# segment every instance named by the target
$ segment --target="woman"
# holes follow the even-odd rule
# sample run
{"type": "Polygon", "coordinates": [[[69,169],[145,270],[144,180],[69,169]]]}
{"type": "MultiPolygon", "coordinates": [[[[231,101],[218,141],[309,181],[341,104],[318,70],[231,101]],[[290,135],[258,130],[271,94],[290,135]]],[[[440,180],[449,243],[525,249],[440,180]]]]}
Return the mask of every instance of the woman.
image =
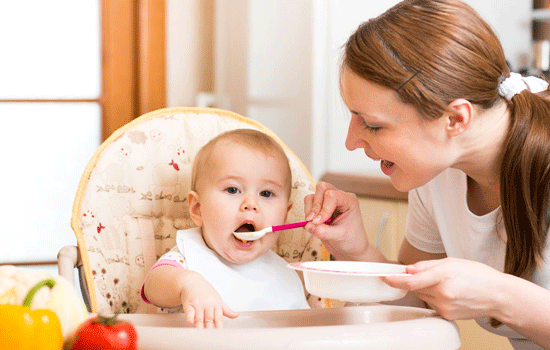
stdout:
{"type": "MultiPolygon", "coordinates": [[[[346,43],[341,73],[341,96],[352,114],[345,146],[350,150],[361,148],[369,158],[380,160],[381,168],[399,191],[409,191],[409,209],[406,232],[399,254],[399,263],[406,264],[409,275],[384,279],[389,285],[409,290],[447,319],[475,319],[490,331],[508,336],[513,346],[519,349],[550,348],[550,250],[548,246],[550,165],[550,102],[543,98],[549,85],[539,78],[525,78],[509,72],[501,45],[490,27],[470,7],[459,1],[413,0],[400,3],[380,16],[361,25],[346,43]]],[[[386,262],[386,258],[368,242],[356,197],[325,183],[319,183],[315,194],[305,198],[306,218],[314,221],[305,228],[319,238],[337,259],[386,262]],[[331,216],[335,218],[330,225],[321,224],[331,216]]]]}

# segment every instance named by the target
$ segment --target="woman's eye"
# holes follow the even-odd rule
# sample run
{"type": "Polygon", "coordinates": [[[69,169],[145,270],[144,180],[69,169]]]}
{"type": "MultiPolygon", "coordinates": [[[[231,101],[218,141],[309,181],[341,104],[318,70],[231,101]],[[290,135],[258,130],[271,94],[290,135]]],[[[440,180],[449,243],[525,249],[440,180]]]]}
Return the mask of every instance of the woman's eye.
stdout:
{"type": "Polygon", "coordinates": [[[374,133],[379,130],[381,129],[381,127],[368,125],[365,121],[362,116],[361,116],[355,112],[351,112],[352,116],[358,119],[360,124],[363,128],[364,129],[370,132],[374,133]]]}
{"type": "Polygon", "coordinates": [[[239,193],[239,190],[235,187],[229,187],[224,190],[230,194],[235,194],[239,193]]]}
{"type": "Polygon", "coordinates": [[[260,192],[260,196],[267,198],[271,197],[272,195],[273,197],[273,193],[270,191],[265,190],[260,192]]]}
{"type": "Polygon", "coordinates": [[[381,129],[381,127],[371,126],[365,123],[366,122],[362,119],[361,118],[361,123],[364,129],[368,130],[369,132],[373,132],[373,133],[381,129]]]}
{"type": "Polygon", "coordinates": [[[381,127],[377,127],[365,126],[365,129],[369,131],[374,133],[381,129],[381,127]]]}

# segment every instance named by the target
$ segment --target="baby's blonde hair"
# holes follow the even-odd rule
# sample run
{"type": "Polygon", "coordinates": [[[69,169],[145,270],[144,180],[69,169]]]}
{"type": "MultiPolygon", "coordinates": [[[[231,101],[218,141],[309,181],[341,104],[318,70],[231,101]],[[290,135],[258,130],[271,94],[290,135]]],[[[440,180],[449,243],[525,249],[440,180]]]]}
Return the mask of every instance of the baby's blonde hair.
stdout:
{"type": "Polygon", "coordinates": [[[209,162],[216,147],[220,142],[227,142],[240,144],[262,153],[267,156],[278,158],[285,164],[286,180],[285,186],[290,197],[292,182],[292,176],[288,158],[282,146],[270,136],[257,130],[251,129],[236,129],[221,133],[204,145],[199,151],[194,159],[191,178],[191,190],[196,191],[199,174],[203,173],[206,166],[209,162]]]}

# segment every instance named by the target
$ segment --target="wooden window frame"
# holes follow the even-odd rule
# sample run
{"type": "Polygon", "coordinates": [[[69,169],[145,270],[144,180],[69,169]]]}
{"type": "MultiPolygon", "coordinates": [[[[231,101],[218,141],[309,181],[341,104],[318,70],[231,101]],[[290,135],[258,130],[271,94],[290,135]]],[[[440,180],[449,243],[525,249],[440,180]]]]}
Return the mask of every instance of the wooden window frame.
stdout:
{"type": "Polygon", "coordinates": [[[101,99],[103,115],[102,135],[104,140],[116,130],[142,114],[165,107],[166,103],[165,53],[166,31],[165,27],[166,19],[165,1],[149,0],[124,0],[118,1],[102,0],[102,43],[103,47],[102,72],[102,92],[101,99]]]}

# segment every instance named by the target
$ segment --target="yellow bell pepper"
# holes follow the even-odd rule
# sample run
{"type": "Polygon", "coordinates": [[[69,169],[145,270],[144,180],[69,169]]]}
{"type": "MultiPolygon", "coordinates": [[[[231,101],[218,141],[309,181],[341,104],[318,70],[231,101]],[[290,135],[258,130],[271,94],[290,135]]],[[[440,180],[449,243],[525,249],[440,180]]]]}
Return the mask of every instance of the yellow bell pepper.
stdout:
{"type": "Polygon", "coordinates": [[[37,310],[31,311],[30,307],[33,297],[39,289],[45,286],[52,288],[55,284],[54,279],[49,279],[40,282],[30,289],[24,301],[22,306],[16,305],[0,305],[0,350],[60,350],[63,344],[63,340],[60,323],[55,313],[50,310],[37,310]]]}

